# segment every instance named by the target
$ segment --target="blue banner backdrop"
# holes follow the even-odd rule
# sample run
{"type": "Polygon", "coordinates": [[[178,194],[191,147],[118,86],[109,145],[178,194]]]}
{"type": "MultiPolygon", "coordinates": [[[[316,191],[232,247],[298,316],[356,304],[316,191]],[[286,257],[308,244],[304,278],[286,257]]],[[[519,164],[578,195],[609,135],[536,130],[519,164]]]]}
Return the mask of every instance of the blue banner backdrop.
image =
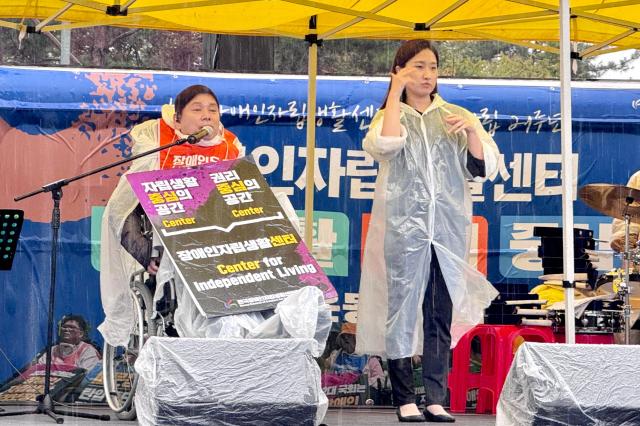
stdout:
{"type": "MultiPolygon", "coordinates": [[[[285,188],[302,216],[305,185],[305,127],[307,80],[302,77],[43,69],[0,67],[0,208],[24,208],[26,221],[12,270],[0,272],[0,301],[2,316],[0,382],[13,375],[12,364],[21,369],[45,346],[49,275],[51,197],[47,193],[16,204],[12,198],[50,181],[70,176],[130,155],[129,129],[138,122],[159,116],[160,108],[186,86],[197,83],[209,85],[221,100],[224,125],[239,136],[272,187],[285,188]]],[[[500,171],[485,185],[472,185],[475,218],[474,261],[499,289],[514,283],[524,290],[536,284],[542,268],[536,253],[538,240],[532,236],[533,225],[560,226],[561,212],[559,90],[556,82],[465,80],[442,80],[438,87],[444,99],[463,106],[478,115],[486,129],[493,134],[502,154],[500,171]]],[[[314,236],[314,254],[340,294],[333,304],[334,321],[356,322],[362,244],[370,210],[377,165],[362,149],[361,140],[387,89],[385,79],[351,78],[319,78],[318,93],[314,236]]],[[[579,83],[573,89],[573,150],[577,168],[577,185],[598,182],[622,184],[639,168],[640,85],[628,83],[579,83]]],[[[101,339],[95,328],[102,320],[99,283],[99,223],[103,208],[124,168],[69,185],[63,199],[55,319],[69,313],[84,315],[92,328],[91,339],[101,345],[101,339]]],[[[577,225],[594,229],[596,238],[607,240],[610,232],[610,220],[577,200],[574,205],[577,225]]],[[[614,266],[612,256],[601,256],[600,269],[607,270],[614,266]]]]}

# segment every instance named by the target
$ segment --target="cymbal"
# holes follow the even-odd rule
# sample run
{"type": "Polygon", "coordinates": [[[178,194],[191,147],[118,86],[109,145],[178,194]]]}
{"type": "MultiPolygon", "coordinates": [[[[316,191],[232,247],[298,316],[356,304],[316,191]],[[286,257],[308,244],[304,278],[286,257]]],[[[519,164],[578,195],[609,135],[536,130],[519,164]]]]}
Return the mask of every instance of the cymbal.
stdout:
{"type": "MultiPolygon", "coordinates": [[[[633,309],[640,309],[640,282],[636,281],[630,281],[628,284],[630,296],[630,304],[633,309]]],[[[608,282],[598,287],[598,292],[601,294],[614,294],[613,282],[608,282]]]]}
{"type": "Polygon", "coordinates": [[[589,206],[605,215],[619,219],[624,220],[625,213],[629,215],[630,221],[640,223],[640,190],[638,190],[621,185],[605,184],[589,184],[580,188],[578,192],[581,199],[589,206]]]}
{"type": "MultiPolygon", "coordinates": [[[[538,277],[540,280],[547,281],[562,281],[564,278],[563,274],[545,274],[547,275],[542,275],[538,277]]],[[[575,273],[574,276],[574,280],[579,281],[587,281],[588,277],[587,273],[575,273]]]]}

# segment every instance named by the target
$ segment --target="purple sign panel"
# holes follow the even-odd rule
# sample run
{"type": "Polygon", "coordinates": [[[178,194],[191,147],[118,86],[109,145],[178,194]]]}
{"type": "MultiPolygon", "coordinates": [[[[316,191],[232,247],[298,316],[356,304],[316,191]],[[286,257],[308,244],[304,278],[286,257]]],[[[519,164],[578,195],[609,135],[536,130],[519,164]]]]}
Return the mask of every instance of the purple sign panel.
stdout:
{"type": "Polygon", "coordinates": [[[240,159],[207,164],[199,167],[135,173],[128,175],[128,180],[161,240],[164,247],[201,313],[211,317],[255,311],[273,308],[291,293],[304,286],[316,286],[322,290],[326,298],[336,297],[337,293],[287,217],[267,183],[250,158],[240,159]]]}

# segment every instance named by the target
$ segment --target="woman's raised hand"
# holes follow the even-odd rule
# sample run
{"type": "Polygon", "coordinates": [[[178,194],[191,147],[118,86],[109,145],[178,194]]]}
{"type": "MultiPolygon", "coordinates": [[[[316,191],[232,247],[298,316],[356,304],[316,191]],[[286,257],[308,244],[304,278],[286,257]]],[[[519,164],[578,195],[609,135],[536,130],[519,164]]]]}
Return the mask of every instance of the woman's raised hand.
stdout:
{"type": "Polygon", "coordinates": [[[416,79],[418,70],[414,67],[408,66],[403,68],[396,67],[396,72],[390,74],[391,78],[391,83],[390,94],[399,99],[401,96],[408,82],[416,79]]]}

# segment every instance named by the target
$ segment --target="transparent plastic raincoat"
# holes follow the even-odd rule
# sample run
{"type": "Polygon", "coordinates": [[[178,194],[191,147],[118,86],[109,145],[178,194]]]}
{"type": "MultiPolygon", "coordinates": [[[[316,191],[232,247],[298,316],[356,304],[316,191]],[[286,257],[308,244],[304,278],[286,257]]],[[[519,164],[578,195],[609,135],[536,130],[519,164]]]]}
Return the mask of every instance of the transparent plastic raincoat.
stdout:
{"type": "MultiPolygon", "coordinates": [[[[256,312],[213,318],[207,318],[199,314],[188,292],[174,270],[169,256],[163,256],[157,275],[157,282],[165,282],[172,278],[176,279],[176,291],[178,306],[174,316],[178,333],[183,337],[230,338],[246,338],[275,337],[272,330],[277,328],[273,322],[277,320],[280,328],[279,337],[315,337],[318,343],[319,356],[322,351],[331,326],[330,311],[322,296],[318,297],[306,288],[302,288],[281,302],[270,319],[268,333],[264,331],[266,326],[263,314],[256,312]],[[295,328],[301,325],[306,326],[304,336],[295,328]]],[[[120,180],[104,211],[101,232],[101,265],[100,278],[102,304],[105,314],[105,320],[98,328],[106,341],[113,345],[126,345],[133,325],[133,309],[129,294],[129,280],[131,275],[142,266],[121,246],[120,239],[124,221],[139,203],[124,175],[120,180]]],[[[131,132],[133,155],[155,148],[159,145],[159,120],[150,120],[133,128],[131,132]]],[[[133,161],[128,173],[155,170],[159,169],[159,154],[155,153],[133,161]]],[[[290,221],[297,227],[298,221],[297,216],[286,195],[281,193],[275,194],[290,221]]],[[[171,126],[173,122],[174,106],[164,105],[161,119],[171,126]]],[[[241,157],[245,150],[236,138],[233,142],[239,150],[241,157]]],[[[161,297],[162,286],[158,286],[155,299],[161,297]]]]}
{"type": "Polygon", "coordinates": [[[485,277],[467,262],[470,246],[472,209],[468,180],[482,182],[485,178],[472,176],[467,169],[467,142],[465,133],[449,134],[444,118],[452,114],[464,116],[473,123],[482,142],[486,176],[490,176],[498,166],[499,152],[495,143],[472,113],[435,95],[433,102],[423,114],[402,102],[401,109],[402,134],[398,137],[381,137],[384,109],[377,113],[363,142],[364,148],[380,163],[371,218],[366,242],[359,294],[357,341],[356,352],[383,356],[394,360],[422,353],[422,304],[429,276],[432,245],[435,250],[453,304],[453,316],[451,330],[453,347],[464,333],[483,320],[483,311],[498,294],[485,277]]]}

